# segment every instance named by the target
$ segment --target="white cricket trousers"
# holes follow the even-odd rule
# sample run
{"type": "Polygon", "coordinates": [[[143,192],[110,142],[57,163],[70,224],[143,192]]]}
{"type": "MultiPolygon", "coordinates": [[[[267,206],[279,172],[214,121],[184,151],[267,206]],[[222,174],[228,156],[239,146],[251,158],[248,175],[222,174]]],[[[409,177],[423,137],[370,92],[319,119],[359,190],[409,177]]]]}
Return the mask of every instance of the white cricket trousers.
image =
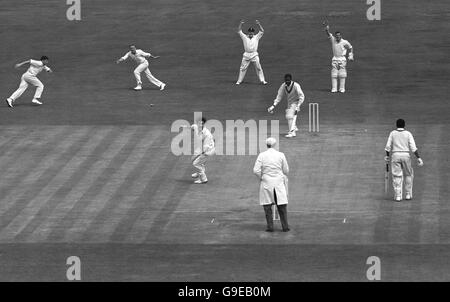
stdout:
{"type": "Polygon", "coordinates": [[[265,79],[262,67],[260,63],[259,56],[257,55],[251,58],[248,58],[244,53],[244,55],[241,62],[240,70],[238,80],[239,83],[241,83],[245,77],[248,68],[251,62],[252,63],[253,63],[255,67],[255,70],[260,82],[265,82],[265,79]]]}
{"type": "Polygon", "coordinates": [[[413,182],[414,173],[412,168],[410,154],[406,152],[394,152],[391,157],[391,161],[392,179],[395,197],[402,197],[403,190],[403,179],[405,182],[405,189],[406,193],[412,196],[413,182]]]}
{"type": "Polygon", "coordinates": [[[206,166],[205,166],[208,156],[205,154],[200,154],[195,156],[194,155],[192,163],[200,177],[201,181],[207,181],[206,173],[206,166]]]}
{"type": "Polygon", "coordinates": [[[149,81],[155,85],[159,87],[164,83],[154,77],[148,68],[149,64],[148,62],[144,62],[137,66],[135,70],[134,69],[134,74],[138,85],[142,85],[141,77],[140,73],[144,72],[149,81]]]}
{"type": "Polygon", "coordinates": [[[22,75],[21,80],[19,87],[10,97],[13,101],[14,101],[20,97],[28,87],[30,84],[36,87],[36,89],[34,97],[35,99],[39,99],[43,93],[44,87],[43,83],[34,75],[31,74],[27,72],[22,75]]]}

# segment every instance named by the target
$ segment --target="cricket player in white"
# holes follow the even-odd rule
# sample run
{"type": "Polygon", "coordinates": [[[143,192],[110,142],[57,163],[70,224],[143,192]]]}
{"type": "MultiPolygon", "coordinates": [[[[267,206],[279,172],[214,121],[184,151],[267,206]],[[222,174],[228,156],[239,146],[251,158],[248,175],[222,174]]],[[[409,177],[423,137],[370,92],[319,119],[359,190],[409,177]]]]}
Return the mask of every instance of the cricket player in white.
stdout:
{"type": "Polygon", "coordinates": [[[16,63],[15,68],[19,68],[26,64],[30,64],[28,70],[23,74],[21,78],[21,82],[18,89],[6,100],[7,105],[12,108],[14,103],[23,93],[27,89],[30,84],[36,87],[36,89],[32,103],[37,105],[41,105],[40,99],[44,89],[44,85],[42,83],[36,76],[43,70],[47,72],[53,72],[47,65],[49,60],[47,56],[42,56],[40,60],[35,60],[31,59],[17,64],[16,63]]]}
{"type": "Polygon", "coordinates": [[[287,73],[284,77],[285,82],[279,87],[277,96],[273,103],[273,105],[268,108],[268,112],[272,115],[275,108],[280,101],[286,96],[287,100],[286,118],[288,122],[289,131],[286,137],[288,138],[295,137],[298,130],[296,123],[297,118],[300,107],[303,102],[305,97],[303,92],[300,86],[297,82],[292,81],[292,75],[287,73]]]}
{"type": "Polygon", "coordinates": [[[254,174],[260,179],[260,186],[259,195],[260,203],[264,208],[267,223],[267,227],[266,231],[273,232],[273,222],[272,205],[276,205],[279,213],[283,231],[285,232],[289,231],[287,216],[288,192],[287,183],[288,179],[289,167],[284,153],[275,150],[276,139],[271,137],[266,140],[267,150],[259,154],[253,169],[254,174]]]}
{"type": "Polygon", "coordinates": [[[254,63],[256,73],[258,77],[260,82],[265,85],[267,84],[264,75],[260,62],[258,51],[259,40],[260,40],[264,33],[264,30],[260,22],[256,19],[256,23],[259,27],[259,32],[255,35],[255,29],[251,27],[248,30],[248,34],[244,34],[242,30],[242,25],[246,22],[243,20],[241,20],[238,27],[238,33],[242,39],[244,48],[244,52],[240,68],[239,76],[236,85],[240,85],[245,76],[250,63],[254,63]]]}
{"type": "Polygon", "coordinates": [[[334,36],[330,33],[329,28],[328,23],[325,27],[325,31],[332,44],[332,49],[333,53],[331,75],[332,87],[331,92],[333,93],[337,92],[338,82],[339,78],[339,92],[345,93],[345,85],[347,74],[346,66],[347,64],[347,59],[352,62],[354,59],[354,54],[352,46],[347,40],[343,39],[340,32],[335,32],[334,36]]]}
{"type": "Polygon", "coordinates": [[[397,129],[392,131],[389,136],[385,149],[386,153],[385,160],[387,162],[391,161],[392,179],[394,191],[394,201],[401,201],[403,196],[402,192],[403,184],[403,175],[405,180],[405,189],[406,193],[405,196],[406,200],[412,200],[413,176],[413,169],[411,163],[410,152],[413,152],[417,158],[418,166],[423,166],[423,162],[419,155],[414,139],[411,133],[405,129],[405,121],[401,119],[396,120],[397,129]]]}
{"type": "Polygon", "coordinates": [[[210,131],[205,127],[206,119],[202,118],[195,124],[191,125],[191,129],[193,130],[195,136],[194,141],[194,154],[192,158],[192,163],[197,172],[192,174],[192,178],[196,179],[193,183],[199,184],[203,184],[208,182],[206,174],[206,164],[208,157],[209,157],[215,154],[215,144],[214,139],[210,131]]]}
{"type": "Polygon", "coordinates": [[[128,52],[122,57],[116,61],[117,64],[130,58],[134,60],[138,65],[134,71],[134,74],[137,82],[137,86],[133,89],[137,91],[142,89],[141,73],[144,72],[149,81],[160,88],[160,90],[164,90],[166,84],[155,78],[150,71],[148,67],[150,65],[146,58],[155,58],[153,59],[159,58],[159,56],[155,56],[140,49],[136,49],[136,45],[130,45],[130,51],[128,52]]]}

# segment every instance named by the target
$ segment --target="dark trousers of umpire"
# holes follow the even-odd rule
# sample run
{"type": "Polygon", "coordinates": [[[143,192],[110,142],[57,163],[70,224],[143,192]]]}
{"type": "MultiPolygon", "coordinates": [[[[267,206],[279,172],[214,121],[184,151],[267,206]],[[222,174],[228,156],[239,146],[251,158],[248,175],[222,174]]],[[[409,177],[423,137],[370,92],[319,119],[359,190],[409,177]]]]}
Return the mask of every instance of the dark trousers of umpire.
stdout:
{"type": "MultiPolygon", "coordinates": [[[[278,205],[277,201],[277,197],[275,189],[274,190],[274,200],[278,210],[283,231],[288,231],[289,229],[287,217],[287,204],[282,205],[278,205]]],[[[267,224],[267,229],[271,231],[274,229],[273,220],[273,218],[272,205],[263,205],[265,213],[267,224]]]]}

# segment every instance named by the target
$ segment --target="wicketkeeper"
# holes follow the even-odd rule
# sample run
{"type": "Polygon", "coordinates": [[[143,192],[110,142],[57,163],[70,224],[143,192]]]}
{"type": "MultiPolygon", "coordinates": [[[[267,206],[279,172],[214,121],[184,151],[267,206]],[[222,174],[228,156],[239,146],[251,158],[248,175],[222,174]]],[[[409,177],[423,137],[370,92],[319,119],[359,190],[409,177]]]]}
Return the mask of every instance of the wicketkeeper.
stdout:
{"type": "Polygon", "coordinates": [[[406,193],[405,196],[406,200],[412,200],[413,176],[413,169],[411,163],[410,152],[414,153],[418,162],[418,166],[423,166],[423,162],[419,155],[414,139],[411,133],[405,129],[405,121],[399,118],[396,122],[397,129],[392,131],[389,136],[385,149],[386,153],[385,159],[386,163],[391,162],[392,180],[394,191],[394,200],[398,202],[402,200],[403,176],[405,180],[405,189],[406,193]]]}
{"type": "Polygon", "coordinates": [[[273,103],[273,105],[268,108],[268,112],[272,114],[277,104],[281,101],[284,96],[286,96],[287,100],[286,118],[288,123],[289,131],[286,135],[287,138],[295,137],[298,130],[296,124],[297,116],[300,111],[300,107],[303,102],[305,97],[303,92],[300,86],[297,82],[292,81],[292,75],[287,73],[284,77],[284,82],[278,90],[277,96],[273,103]]]}

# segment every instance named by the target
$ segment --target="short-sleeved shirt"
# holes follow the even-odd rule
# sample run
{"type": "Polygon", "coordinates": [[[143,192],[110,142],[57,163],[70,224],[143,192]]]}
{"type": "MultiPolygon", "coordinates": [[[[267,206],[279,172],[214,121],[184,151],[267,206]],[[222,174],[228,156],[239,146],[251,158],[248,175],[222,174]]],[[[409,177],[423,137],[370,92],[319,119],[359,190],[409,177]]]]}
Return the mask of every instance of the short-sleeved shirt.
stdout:
{"type": "Polygon", "coordinates": [[[337,42],[335,37],[331,34],[329,36],[332,46],[333,56],[333,60],[346,60],[346,56],[348,49],[352,49],[352,45],[347,41],[348,40],[342,39],[338,42],[337,42]]]}
{"type": "Polygon", "coordinates": [[[259,41],[263,35],[263,33],[264,32],[260,31],[250,39],[247,35],[242,32],[242,30],[238,32],[243,42],[244,47],[244,51],[247,53],[254,53],[258,51],[259,41]]]}
{"type": "Polygon", "coordinates": [[[397,129],[392,131],[389,136],[385,149],[386,151],[394,153],[397,152],[413,152],[418,151],[412,134],[408,131],[402,128],[397,129]]]}
{"type": "Polygon", "coordinates": [[[34,76],[37,76],[43,70],[48,71],[50,70],[43,62],[39,60],[35,60],[31,59],[30,61],[30,65],[27,71],[30,74],[34,76]]]}
{"type": "Polygon", "coordinates": [[[125,60],[129,58],[133,59],[137,64],[141,64],[147,62],[148,62],[146,58],[147,57],[151,54],[143,51],[144,50],[138,49],[136,51],[136,54],[134,54],[130,51],[125,54],[122,58],[122,60],[125,60]]]}

